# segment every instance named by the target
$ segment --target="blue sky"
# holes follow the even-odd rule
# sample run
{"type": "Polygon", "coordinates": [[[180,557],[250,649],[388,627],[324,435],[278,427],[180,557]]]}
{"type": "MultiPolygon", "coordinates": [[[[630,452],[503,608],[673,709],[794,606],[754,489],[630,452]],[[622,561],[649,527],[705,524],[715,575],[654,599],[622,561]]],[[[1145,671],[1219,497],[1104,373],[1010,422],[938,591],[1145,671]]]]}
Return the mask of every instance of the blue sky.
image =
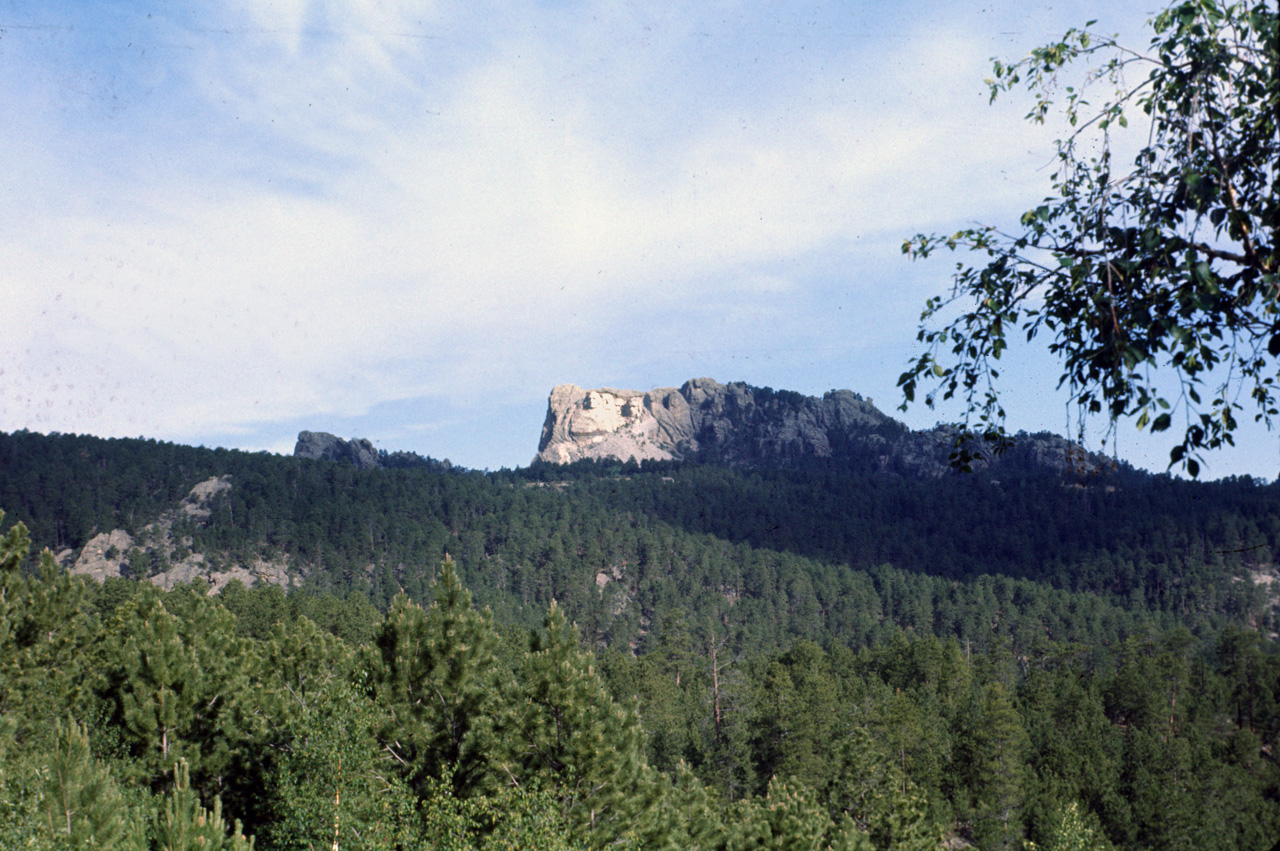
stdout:
{"type": "MultiPolygon", "coordinates": [[[[1142,46],[1149,9],[1098,2],[756,4],[280,2],[85,3],[0,1],[0,320],[0,428],[85,433],[290,452],[298,429],[328,430],[481,468],[523,465],[533,458],[549,389],[557,383],[649,389],[703,376],[814,393],[850,387],[893,414],[923,299],[947,288],[951,258],[909,263],[898,251],[905,236],[978,222],[1010,222],[1046,192],[1054,129],[1023,123],[1029,102],[1012,97],[988,107],[984,81],[992,57],[1015,58],[1088,18],[1142,46]]],[[[1011,358],[1006,409],[1012,429],[1067,431],[1068,419],[1052,362],[1035,349],[1011,358]]],[[[1211,459],[1208,474],[1277,475],[1280,453],[1274,436],[1256,432],[1236,452],[1211,459]]],[[[1121,426],[1120,457],[1161,470],[1169,446],[1121,426]]],[[[912,408],[905,421],[922,428],[955,413],[912,408]]]]}

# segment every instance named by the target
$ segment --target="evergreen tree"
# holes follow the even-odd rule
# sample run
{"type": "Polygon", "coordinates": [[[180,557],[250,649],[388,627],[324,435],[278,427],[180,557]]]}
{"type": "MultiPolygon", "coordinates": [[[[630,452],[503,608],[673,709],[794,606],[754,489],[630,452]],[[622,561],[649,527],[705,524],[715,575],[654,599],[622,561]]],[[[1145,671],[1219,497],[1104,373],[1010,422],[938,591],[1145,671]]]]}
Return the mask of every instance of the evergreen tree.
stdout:
{"type": "Polygon", "coordinates": [[[673,783],[664,790],[661,802],[657,809],[657,816],[660,826],[657,832],[665,843],[660,847],[674,851],[707,851],[721,846],[726,833],[724,818],[725,808],[715,791],[705,786],[683,761],[676,765],[673,783]]]}
{"type": "Polygon", "coordinates": [[[598,848],[654,830],[651,817],[659,789],[643,758],[642,731],[634,711],[615,703],[595,669],[591,657],[579,645],[576,630],[568,624],[558,606],[552,603],[542,630],[535,634],[525,661],[522,681],[523,701],[517,706],[507,734],[514,749],[513,764],[503,766],[513,781],[522,784],[536,777],[546,778],[574,831],[589,847],[598,848]]]}
{"type": "MultiPolygon", "coordinates": [[[[41,727],[83,697],[85,652],[89,642],[84,585],[58,569],[49,550],[41,552],[34,575],[24,575],[23,566],[30,549],[30,537],[24,524],[18,522],[0,538],[0,712],[13,712],[27,724],[41,727]]],[[[0,510],[0,523],[5,513],[0,510]]]]}
{"type": "Polygon", "coordinates": [[[835,736],[839,715],[839,706],[835,683],[826,664],[824,652],[813,642],[801,641],[768,665],[757,698],[758,717],[756,722],[762,782],[775,776],[796,777],[814,787],[824,782],[829,760],[830,745],[835,736]]]}
{"type": "Polygon", "coordinates": [[[776,778],[771,781],[763,801],[753,799],[736,803],[722,847],[726,851],[874,851],[870,838],[845,816],[836,823],[819,803],[815,792],[795,779],[781,780],[776,778]]]}
{"type": "Polygon", "coordinates": [[[57,724],[55,748],[46,758],[41,804],[42,826],[48,829],[47,835],[56,846],[72,849],[119,849],[123,851],[147,851],[145,826],[125,800],[109,770],[91,755],[88,736],[83,726],[71,722],[57,724]]]}
{"type": "Polygon", "coordinates": [[[180,760],[174,765],[171,790],[153,816],[152,829],[156,851],[253,851],[254,840],[244,836],[238,819],[229,829],[222,816],[220,798],[215,797],[212,811],[203,807],[196,791],[191,788],[188,768],[185,761],[180,760]]]}
{"type": "Polygon", "coordinates": [[[877,747],[866,729],[856,728],[840,741],[833,755],[833,770],[821,796],[833,820],[849,819],[860,831],[865,832],[877,848],[893,851],[936,851],[942,843],[943,828],[933,819],[928,799],[905,774],[893,754],[887,754],[877,747]]]}
{"type": "Polygon", "coordinates": [[[380,736],[413,788],[422,788],[427,777],[440,778],[448,766],[457,792],[464,795],[490,784],[490,763],[500,744],[493,736],[493,723],[500,704],[499,673],[495,652],[496,638],[488,614],[473,609],[470,594],[462,587],[451,561],[445,560],[434,588],[434,601],[426,611],[403,595],[397,596],[376,637],[368,667],[379,701],[390,716],[380,736]]]}
{"type": "Polygon", "coordinates": [[[968,797],[960,815],[968,819],[979,845],[984,848],[1007,850],[1019,847],[1022,840],[1022,816],[1027,779],[1025,761],[1027,742],[1026,732],[1011,696],[1003,683],[996,681],[976,689],[964,720],[964,727],[957,743],[957,761],[961,766],[968,797]]]}
{"type": "Polygon", "coordinates": [[[221,791],[235,754],[232,749],[238,735],[234,701],[247,693],[248,675],[252,667],[248,643],[236,637],[233,617],[214,601],[191,592],[187,598],[173,594],[163,601],[159,592],[149,591],[122,606],[107,631],[101,653],[103,681],[100,692],[133,760],[128,764],[132,779],[161,788],[168,786],[169,768],[179,760],[187,760],[197,787],[212,793],[221,791]],[[181,616],[170,612],[165,602],[183,612],[181,616]]]}

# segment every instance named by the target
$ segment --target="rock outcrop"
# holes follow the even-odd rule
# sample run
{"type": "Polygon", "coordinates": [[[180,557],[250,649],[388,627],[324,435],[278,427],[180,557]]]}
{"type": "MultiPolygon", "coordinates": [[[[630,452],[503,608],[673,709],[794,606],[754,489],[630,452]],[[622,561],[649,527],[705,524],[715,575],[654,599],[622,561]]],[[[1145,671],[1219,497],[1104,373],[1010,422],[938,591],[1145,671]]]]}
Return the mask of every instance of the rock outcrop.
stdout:
{"type": "Polygon", "coordinates": [[[345,440],[328,433],[321,432],[301,431],[295,446],[294,457],[351,463],[358,468],[371,468],[381,466],[378,452],[370,441],[364,438],[345,440]]]}
{"type": "Polygon", "coordinates": [[[179,583],[206,582],[213,593],[219,593],[230,581],[238,579],[248,588],[261,581],[289,588],[299,583],[298,577],[292,576],[284,560],[270,561],[258,559],[247,565],[235,564],[221,557],[208,558],[205,553],[192,552],[193,540],[176,532],[189,522],[203,526],[212,515],[212,503],[217,496],[232,487],[229,475],[208,479],[195,485],[188,495],[172,509],[138,531],[138,538],[118,529],[96,535],[87,542],[77,556],[70,550],[59,558],[68,563],[70,574],[87,576],[99,582],[114,577],[144,578],[161,588],[170,589],[179,583]]]}
{"type": "Polygon", "coordinates": [[[386,452],[376,450],[371,441],[365,438],[340,439],[331,433],[300,431],[294,450],[295,457],[317,460],[324,460],[351,464],[360,469],[384,468],[393,469],[426,468],[438,471],[449,471],[453,466],[448,459],[438,460],[405,451],[386,452]]]}
{"type": "MultiPolygon", "coordinates": [[[[568,383],[552,389],[536,460],[560,465],[584,459],[687,460],[742,466],[823,468],[846,473],[878,472],[923,477],[939,476],[949,471],[948,457],[956,447],[957,430],[948,427],[916,432],[876,408],[870,401],[849,390],[831,390],[819,398],[738,383],[722,384],[706,377],[689,381],[680,387],[640,391],[603,388],[588,390],[568,383]]],[[[1085,472],[1105,462],[1055,435],[1021,436],[1012,451],[998,460],[999,465],[1022,463],[1059,473],[1085,472]]]]}

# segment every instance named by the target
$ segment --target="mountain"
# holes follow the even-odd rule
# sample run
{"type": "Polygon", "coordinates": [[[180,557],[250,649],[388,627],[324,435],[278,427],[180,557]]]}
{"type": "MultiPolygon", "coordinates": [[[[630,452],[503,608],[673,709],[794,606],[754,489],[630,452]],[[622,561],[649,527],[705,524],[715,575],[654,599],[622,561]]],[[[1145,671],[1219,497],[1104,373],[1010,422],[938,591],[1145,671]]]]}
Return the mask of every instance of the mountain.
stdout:
{"type": "MultiPolygon", "coordinates": [[[[29,847],[67,799],[147,825],[204,811],[148,790],[167,781],[170,755],[182,755],[181,783],[226,807],[269,847],[286,847],[282,825],[315,825],[316,801],[333,801],[334,777],[388,778],[341,786],[343,811],[428,841],[447,826],[458,847],[606,848],[614,841],[468,840],[457,813],[518,825],[562,825],[567,801],[612,783],[627,784],[611,801],[638,848],[733,847],[762,836],[756,847],[931,848],[1062,847],[1068,815],[1091,829],[1075,846],[1127,851],[1266,848],[1280,832],[1280,705],[1274,600],[1280,487],[1246,479],[1211,483],[1121,473],[1090,484],[1030,473],[929,478],[672,461],[651,466],[592,460],[483,473],[423,463],[402,469],[138,440],[0,432],[0,606],[0,699],[7,739],[0,749],[0,778],[27,796],[0,821],[0,847],[29,847]],[[32,565],[17,520],[91,584],[32,565]],[[865,799],[885,826],[867,839],[845,813],[865,799]],[[426,801],[394,767],[423,774],[426,801]],[[830,811],[840,813],[845,836],[828,842],[830,811]],[[536,799],[485,795],[537,785],[536,799]],[[450,778],[478,778],[460,801],[450,778]],[[86,719],[69,735],[48,719],[86,719]],[[1010,842],[987,837],[1008,822],[1010,842]]],[[[785,406],[751,391],[756,409],[777,405],[805,427],[827,415],[819,399],[785,406]]],[[[844,422],[861,411],[870,430],[893,427],[852,397],[844,422]]],[[[701,439],[727,457],[733,441],[701,439]]]]}
{"type": "Polygon", "coordinates": [[[1112,466],[1110,461],[1054,434],[1018,435],[1009,451],[997,455],[984,445],[962,443],[960,430],[950,425],[916,432],[876,408],[870,401],[849,390],[832,390],[819,397],[698,377],[677,388],[660,388],[646,392],[610,388],[584,389],[570,383],[552,389],[536,460],[559,465],[587,459],[648,460],[685,460],[732,466],[818,469],[847,474],[886,473],[918,478],[934,478],[952,471],[951,456],[963,449],[975,454],[975,467],[992,466],[1065,475],[1095,474],[1112,466]]]}

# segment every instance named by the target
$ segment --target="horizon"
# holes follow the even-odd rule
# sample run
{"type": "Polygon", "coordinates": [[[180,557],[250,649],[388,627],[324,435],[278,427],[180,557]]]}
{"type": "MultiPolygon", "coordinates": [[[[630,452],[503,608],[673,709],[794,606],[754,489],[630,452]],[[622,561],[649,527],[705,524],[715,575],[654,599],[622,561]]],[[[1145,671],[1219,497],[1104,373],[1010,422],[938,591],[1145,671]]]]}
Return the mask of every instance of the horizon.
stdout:
{"type": "MultiPolygon", "coordinates": [[[[303,427],[288,444],[275,448],[251,448],[167,439],[148,435],[97,435],[85,432],[40,431],[29,429],[13,429],[8,432],[25,431],[51,437],[65,434],[72,437],[90,437],[107,440],[124,440],[155,441],[212,450],[220,449],[250,453],[264,453],[281,457],[295,457],[296,446],[303,433],[312,433],[334,438],[347,442],[367,440],[380,455],[402,452],[445,463],[456,469],[487,474],[507,470],[527,469],[539,461],[536,450],[527,462],[515,464],[507,464],[496,467],[476,467],[448,457],[409,447],[388,448],[378,439],[368,434],[343,434],[322,429],[303,427]]],[[[1184,479],[1188,477],[1169,470],[1154,470],[1140,466],[1102,450],[1084,447],[1089,451],[1128,465],[1133,469],[1155,476],[1168,475],[1184,479]]],[[[1249,475],[1258,485],[1268,485],[1280,479],[1259,474],[1234,472],[1216,476],[1200,476],[1199,482],[1215,482],[1249,475]]],[[[892,419],[902,423],[897,411],[884,411],[873,400],[847,388],[832,388],[821,394],[806,395],[806,398],[821,399],[825,394],[846,391],[854,393],[892,419]]],[[[686,381],[678,385],[651,388],[649,392],[617,387],[581,387],[585,391],[606,391],[647,393],[656,390],[678,390],[686,381]]],[[[1051,429],[1009,431],[1011,437],[1032,437],[1040,433],[1048,433],[1063,437],[1078,445],[1077,441],[1051,429]]],[[[912,432],[927,431],[956,424],[939,421],[932,426],[917,428],[908,426],[912,432]]],[[[769,389],[777,391],[787,389],[763,387],[747,384],[754,390],[769,389]]],[[[746,384],[746,382],[717,382],[723,384],[746,384]]]]}

